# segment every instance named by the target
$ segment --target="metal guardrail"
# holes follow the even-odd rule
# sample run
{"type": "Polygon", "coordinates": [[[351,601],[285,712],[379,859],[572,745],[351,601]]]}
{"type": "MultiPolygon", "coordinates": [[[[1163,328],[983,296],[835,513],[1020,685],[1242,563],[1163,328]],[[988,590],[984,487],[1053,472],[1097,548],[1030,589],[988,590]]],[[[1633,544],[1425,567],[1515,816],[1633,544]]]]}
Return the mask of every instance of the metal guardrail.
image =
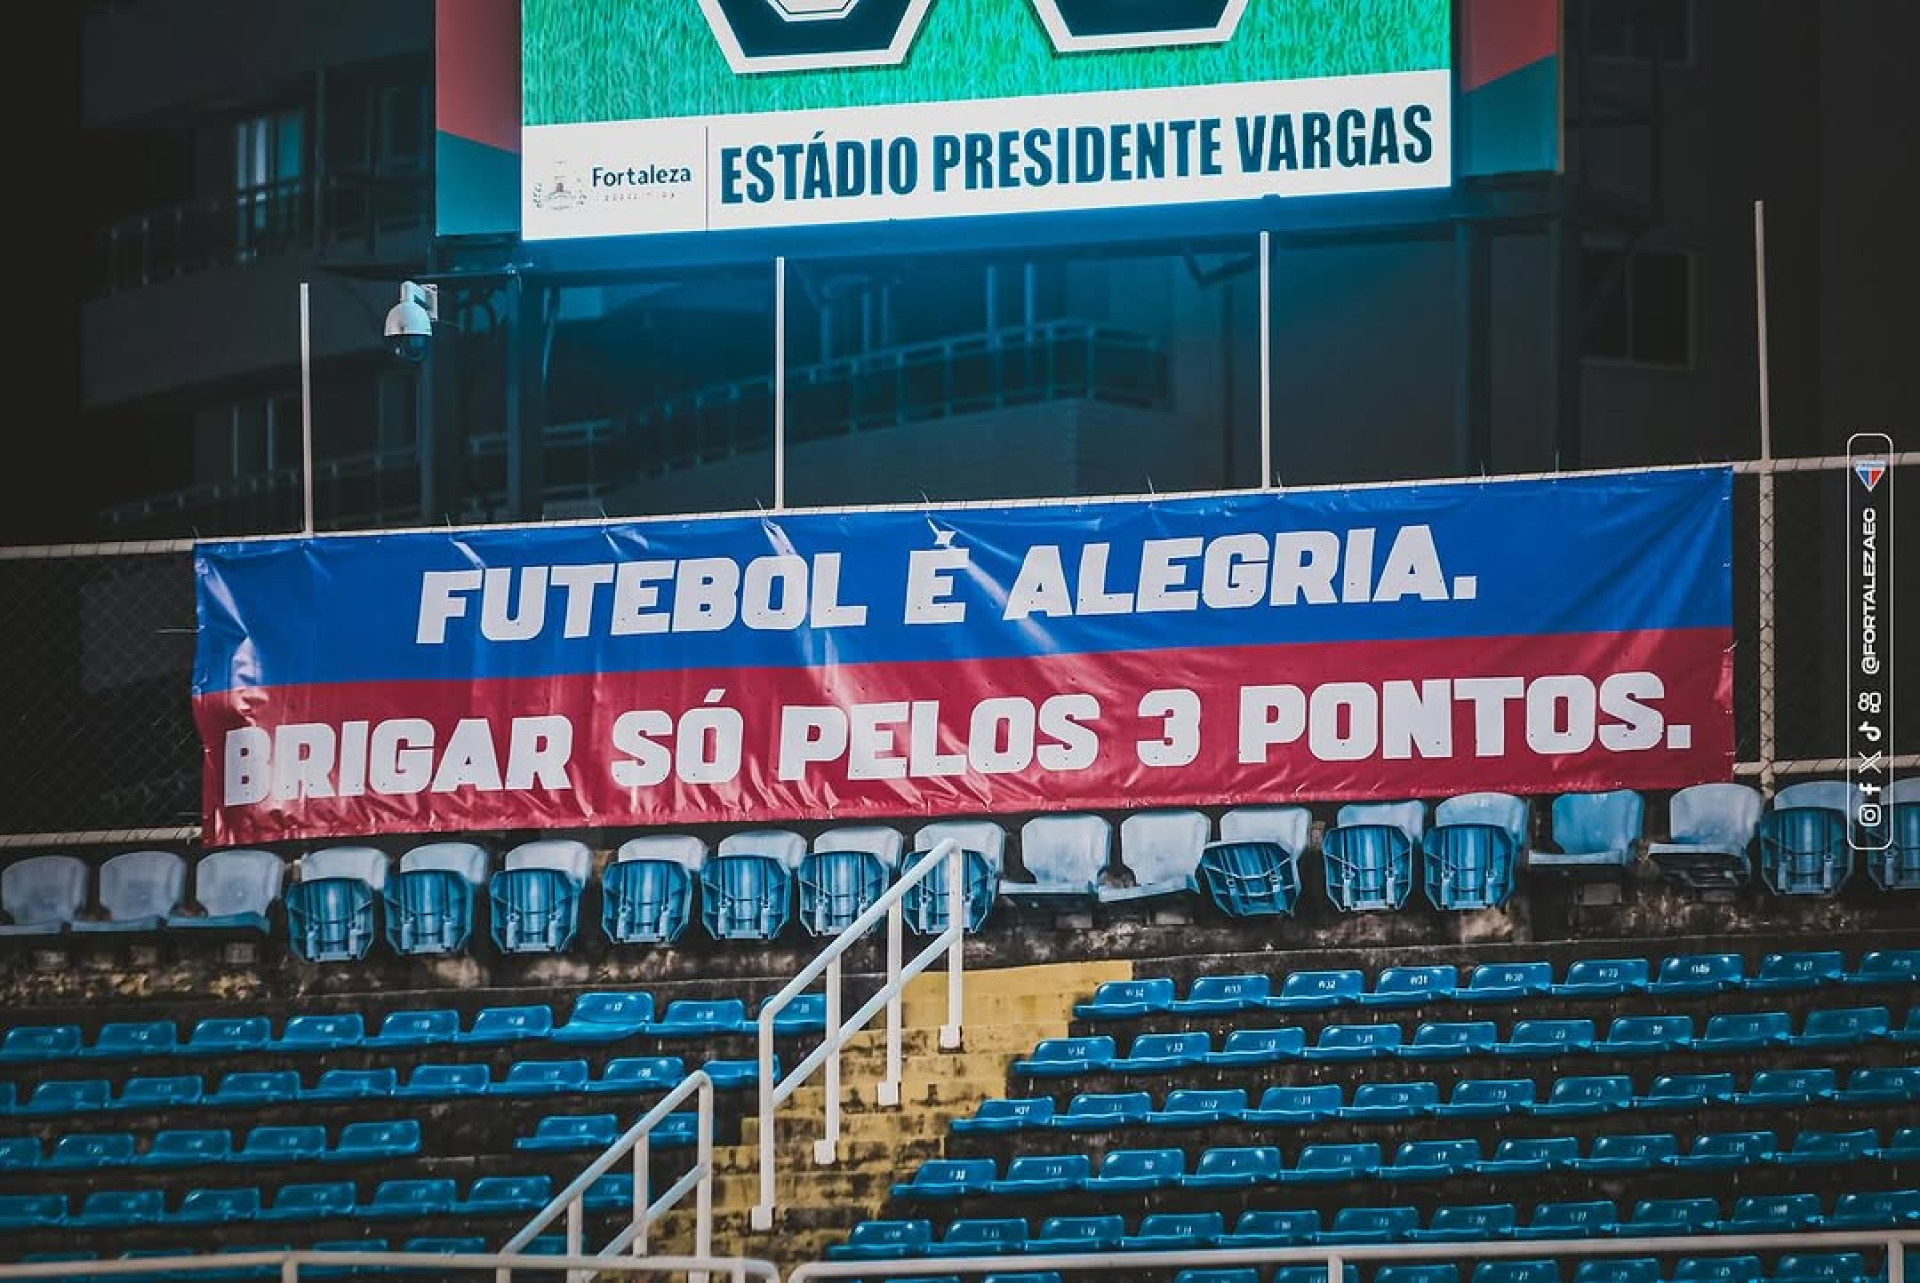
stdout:
{"type": "Polygon", "coordinates": [[[419,1253],[368,1251],[279,1251],[264,1250],[86,1262],[83,1267],[69,1262],[0,1265],[0,1279],[38,1279],[73,1280],[77,1270],[90,1279],[171,1275],[188,1270],[224,1271],[277,1267],[282,1283],[292,1283],[354,1268],[389,1269],[443,1276],[448,1270],[494,1271],[504,1278],[521,1271],[542,1276],[564,1272],[572,1283],[597,1274],[650,1278],[670,1274],[718,1274],[743,1283],[749,1278],[779,1283],[779,1271],[773,1263],[759,1259],[674,1256],[670,1255],[624,1260],[574,1255],[419,1253]]]}

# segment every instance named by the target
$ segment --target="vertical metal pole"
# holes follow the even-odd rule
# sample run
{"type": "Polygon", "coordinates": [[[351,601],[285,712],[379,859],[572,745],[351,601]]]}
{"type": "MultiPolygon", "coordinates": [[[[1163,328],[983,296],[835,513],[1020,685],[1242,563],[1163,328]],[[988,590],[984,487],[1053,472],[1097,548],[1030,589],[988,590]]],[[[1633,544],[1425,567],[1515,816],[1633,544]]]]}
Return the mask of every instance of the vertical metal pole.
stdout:
{"type": "Polygon", "coordinates": [[[1265,490],[1273,487],[1272,444],[1271,256],[1269,231],[1261,230],[1259,237],[1259,402],[1261,453],[1260,489],[1265,490]]]}
{"type": "Polygon", "coordinates": [[[1889,1235],[1886,1248],[1886,1283],[1905,1283],[1904,1260],[1904,1245],[1900,1239],[1889,1235]]]}
{"type": "Polygon", "coordinates": [[[823,1139],[815,1148],[815,1165],[830,1165],[837,1161],[837,1149],[840,1132],[841,1098],[840,1053],[843,1015],[841,996],[842,977],[840,955],[836,953],[828,961],[824,976],[826,1012],[825,1021],[828,1052],[824,1067],[825,1110],[823,1139]]]}
{"type": "Polygon", "coordinates": [[[695,1253],[704,1258],[712,1254],[712,1227],[714,1095],[711,1080],[702,1083],[697,1090],[697,1160],[702,1174],[696,1186],[696,1230],[695,1253]]]}
{"type": "Polygon", "coordinates": [[[903,999],[898,982],[903,956],[904,915],[901,904],[897,902],[889,908],[887,920],[886,957],[886,979],[889,995],[886,1006],[885,1075],[877,1090],[877,1100],[885,1107],[897,1107],[901,1101],[903,999]]]}
{"type": "Polygon", "coordinates": [[[637,1257],[647,1255],[648,1215],[651,1206],[650,1191],[650,1145],[647,1137],[643,1136],[633,1145],[633,1173],[634,1185],[631,1203],[632,1224],[636,1232],[630,1246],[632,1255],[637,1257]]]}
{"type": "Polygon", "coordinates": [[[756,1230],[772,1229],[776,1198],[775,1175],[775,1118],[772,1035],[775,1012],[763,1011],[760,1016],[757,1054],[758,1066],[757,1083],[758,1097],[759,1201],[752,1210],[750,1224],[756,1230]]]}
{"type": "Polygon", "coordinates": [[[775,267],[774,408],[774,510],[784,510],[785,502],[786,367],[786,258],[777,255],[775,267]]]}
{"type": "Polygon", "coordinates": [[[947,1050],[958,1049],[962,1042],[964,991],[964,943],[968,917],[964,897],[965,850],[950,838],[946,840],[950,844],[944,875],[947,881],[948,929],[953,934],[948,949],[948,1021],[939,1032],[939,1047],[947,1050]]]}
{"type": "Polygon", "coordinates": [[[314,503],[311,358],[310,286],[304,279],[299,286],[299,311],[302,420],[301,434],[303,499],[302,504],[302,535],[310,537],[314,532],[314,503]]]}
{"type": "MultiPolygon", "coordinates": [[[[578,1257],[583,1254],[584,1201],[582,1196],[577,1196],[569,1202],[567,1209],[567,1221],[565,1235],[566,1255],[578,1257]]],[[[589,1283],[585,1271],[568,1271],[569,1283],[589,1283]]]]}
{"type": "Polygon", "coordinates": [[[1773,794],[1775,760],[1777,755],[1775,692],[1776,664],[1775,614],[1775,500],[1771,433],[1764,202],[1756,199],[1753,207],[1756,297],[1757,356],[1761,469],[1758,474],[1758,570],[1759,608],[1757,654],[1759,692],[1759,750],[1762,794],[1769,797],[1773,794]]]}
{"type": "MultiPolygon", "coordinates": [[[[280,1272],[282,1283],[297,1283],[299,1276],[297,1259],[290,1257],[283,1261],[280,1272]]],[[[303,296],[305,288],[303,284],[303,296]]]]}

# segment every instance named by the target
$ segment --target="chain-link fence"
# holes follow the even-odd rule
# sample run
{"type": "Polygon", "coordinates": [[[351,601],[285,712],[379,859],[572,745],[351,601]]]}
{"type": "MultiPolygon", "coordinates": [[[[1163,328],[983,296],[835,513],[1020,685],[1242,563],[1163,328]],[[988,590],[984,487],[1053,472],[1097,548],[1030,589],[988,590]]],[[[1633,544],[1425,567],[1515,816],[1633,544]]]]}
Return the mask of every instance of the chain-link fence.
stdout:
{"type": "MultiPolygon", "coordinates": [[[[7,660],[0,704],[6,786],[0,790],[0,847],[192,839],[200,830],[201,751],[190,705],[196,610],[190,542],[0,549],[0,645],[7,660]]],[[[1847,495],[1849,460],[1826,459],[1737,464],[1734,550],[1736,755],[1744,778],[1839,773],[1847,746],[1847,495]]],[[[1894,639],[1920,638],[1920,587],[1902,591],[1897,568],[1882,571],[1894,639]]],[[[1901,758],[1920,752],[1920,690],[1903,695],[1897,671],[1890,743],[1901,758]]],[[[1920,476],[1891,489],[1908,515],[1920,504],[1920,476]]],[[[1920,529],[1896,507],[1882,524],[1920,529]]],[[[1903,471],[1920,462],[1920,454],[1894,459],[1903,471]]],[[[1916,648],[1896,639],[1896,656],[1916,648]]],[[[1898,547],[1898,529],[1882,536],[1898,547]]]]}

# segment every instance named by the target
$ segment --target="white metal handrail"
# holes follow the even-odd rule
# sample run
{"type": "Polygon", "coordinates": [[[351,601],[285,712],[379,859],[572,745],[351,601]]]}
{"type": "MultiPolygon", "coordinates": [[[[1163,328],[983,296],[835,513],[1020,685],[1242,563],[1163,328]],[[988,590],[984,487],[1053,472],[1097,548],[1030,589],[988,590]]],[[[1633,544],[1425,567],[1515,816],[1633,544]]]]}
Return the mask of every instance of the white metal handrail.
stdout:
{"type": "MultiPolygon", "coordinates": [[[[696,1196],[695,1257],[706,1258],[711,1254],[714,1098],[712,1079],[698,1068],[681,1081],[538,1212],[501,1249],[502,1254],[517,1254],[563,1213],[566,1218],[566,1252],[572,1257],[583,1255],[584,1196],[593,1183],[613,1168],[630,1150],[633,1155],[633,1196],[631,1221],[594,1258],[602,1262],[630,1248],[632,1258],[646,1257],[647,1231],[652,1222],[692,1190],[696,1196]],[[654,1200],[649,1200],[651,1132],[689,1096],[697,1094],[696,1159],[690,1170],[654,1200]]],[[[497,1283],[508,1283],[511,1267],[501,1266],[496,1273],[497,1283]]]]}
{"type": "Polygon", "coordinates": [[[1557,1239],[1276,1248],[1204,1248],[1150,1251],[988,1255],[968,1257],[915,1257],[802,1263],[788,1274],[788,1283],[848,1277],[950,1275],[1052,1271],[1139,1271],[1157,1268],[1214,1267],[1302,1264],[1326,1266],[1328,1283],[1342,1283],[1345,1264],[1442,1259],[1455,1262],[1485,1258],[1703,1254],[1767,1251],[1807,1251],[1853,1247],[1883,1250],[1887,1261],[1883,1283],[1905,1283],[1904,1250],[1920,1244],[1920,1228],[1867,1231],[1812,1231],[1748,1235],[1726,1234],[1557,1239]]]}
{"type": "Polygon", "coordinates": [[[814,1148],[816,1165],[830,1165],[836,1160],[840,1121],[840,1050],[851,1035],[860,1031],[884,1007],[887,1014],[886,1071],[875,1096],[883,1107],[900,1104],[902,1067],[902,995],[905,984],[929,966],[944,949],[948,960],[948,1020],[939,1030],[939,1047],[950,1050],[961,1046],[964,974],[963,945],[967,916],[964,900],[965,852],[952,838],[943,839],[910,867],[783,988],[764,1003],[758,1016],[758,1126],[760,1197],[750,1216],[755,1230],[771,1229],[776,1205],[775,1116],[777,1108],[818,1069],[825,1067],[824,1133],[814,1148]],[[773,1067],[773,1041],[776,1017],[817,978],[824,976],[826,1011],[824,1040],[775,1083],[773,1067]],[[841,956],[885,916],[887,924],[886,981],[854,1014],[842,1020],[841,956]],[[947,887],[946,926],[913,960],[903,963],[904,895],[944,867],[947,887]]]}
{"type": "Polygon", "coordinates": [[[753,1258],[665,1255],[623,1260],[573,1254],[560,1256],[499,1253],[422,1253],[418,1252],[278,1250],[265,1250],[113,1260],[88,1261],[81,1266],[72,1261],[0,1265],[0,1279],[72,1279],[78,1269],[89,1278],[112,1276],[140,1277],[193,1269],[212,1271],[278,1266],[283,1283],[318,1277],[317,1270],[401,1267],[424,1274],[457,1270],[496,1270],[502,1278],[517,1270],[538,1273],[594,1273],[651,1277],[675,1273],[724,1275],[739,1283],[750,1278],[779,1283],[779,1269],[771,1262],[753,1258]]]}

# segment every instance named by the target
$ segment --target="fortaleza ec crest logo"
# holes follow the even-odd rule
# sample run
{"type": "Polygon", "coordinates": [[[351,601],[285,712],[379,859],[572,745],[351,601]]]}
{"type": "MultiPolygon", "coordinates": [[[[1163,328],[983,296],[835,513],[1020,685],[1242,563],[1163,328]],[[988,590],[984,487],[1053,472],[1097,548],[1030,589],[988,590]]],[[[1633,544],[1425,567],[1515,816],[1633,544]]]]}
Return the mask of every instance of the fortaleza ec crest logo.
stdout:
{"type": "MultiPolygon", "coordinates": [[[[935,0],[699,0],[700,8],[731,68],[740,74],[901,64],[935,0]]],[[[1219,43],[1231,39],[1249,0],[998,0],[1005,4],[1030,4],[1057,52],[1068,53],[1219,43]]]]}
{"type": "Polygon", "coordinates": [[[529,195],[533,206],[547,213],[581,208],[590,204],[649,199],[677,199],[680,194],[676,189],[693,181],[692,168],[684,165],[663,165],[645,162],[623,166],[593,165],[583,178],[566,160],[556,163],[546,180],[532,184],[529,195]]]}
{"type": "Polygon", "coordinates": [[[1854,466],[1857,477],[1867,491],[1872,493],[1887,471],[1885,461],[1874,460],[1868,461],[1856,462],[1854,466]]]}

